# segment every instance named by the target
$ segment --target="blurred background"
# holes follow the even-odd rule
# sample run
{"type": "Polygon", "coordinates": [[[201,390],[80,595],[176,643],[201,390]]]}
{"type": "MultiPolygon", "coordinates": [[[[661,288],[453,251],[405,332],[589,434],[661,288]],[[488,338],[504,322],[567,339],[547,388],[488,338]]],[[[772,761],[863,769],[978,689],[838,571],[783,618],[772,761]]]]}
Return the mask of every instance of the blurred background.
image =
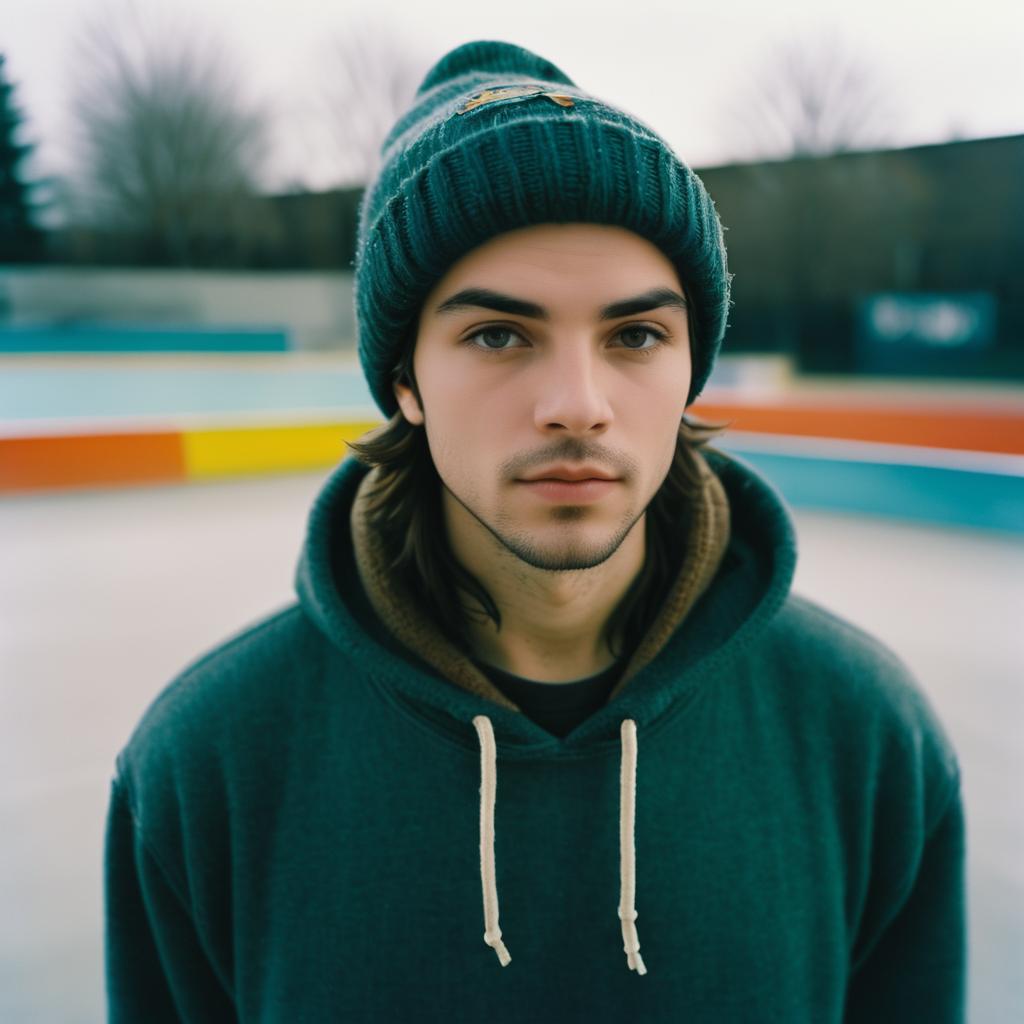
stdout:
{"type": "Polygon", "coordinates": [[[603,15],[591,2],[522,0],[510,5],[325,2],[34,0],[0,17],[0,1020],[91,1023],[102,1019],[102,828],[114,758],[149,701],[194,656],[292,599],[292,577],[310,501],[351,440],[379,419],[355,362],[351,280],[358,203],[382,139],[429,66],[450,47],[477,37],[518,41],[561,65],[578,84],[645,119],[702,175],[726,227],[735,303],[723,356],[694,413],[733,424],[721,443],[771,478],[793,508],[801,549],[795,588],[878,635],[909,664],[943,720],[961,758],[969,829],[970,1021],[985,1024],[1024,1020],[1024,300],[1024,9],[1017,1],[977,0],[968,8],[886,0],[704,4],[639,0],[603,15]]]}

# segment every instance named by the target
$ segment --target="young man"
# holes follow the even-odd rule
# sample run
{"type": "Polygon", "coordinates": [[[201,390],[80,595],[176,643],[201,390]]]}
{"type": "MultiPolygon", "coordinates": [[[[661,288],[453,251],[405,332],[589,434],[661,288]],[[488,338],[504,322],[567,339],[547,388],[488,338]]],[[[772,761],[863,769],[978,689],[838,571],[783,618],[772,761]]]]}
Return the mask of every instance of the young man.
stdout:
{"type": "Polygon", "coordinates": [[[112,1020],[437,1021],[940,1022],[962,1020],[964,983],[963,826],[955,755],[923,696],[898,660],[871,637],[789,591],[796,556],[790,517],[775,491],[745,465],[706,446],[709,435],[682,415],[707,380],[725,327],[729,285],[720,225],[702,184],[643,123],[580,90],[552,64],[507,43],[469,43],[439,61],[385,144],[382,169],[364,198],[356,282],[360,353],[372,393],[390,420],[333,473],[313,508],[297,579],[298,603],[232,639],[191,666],[155,701],[117,761],[107,840],[107,978],[112,1020]]]}

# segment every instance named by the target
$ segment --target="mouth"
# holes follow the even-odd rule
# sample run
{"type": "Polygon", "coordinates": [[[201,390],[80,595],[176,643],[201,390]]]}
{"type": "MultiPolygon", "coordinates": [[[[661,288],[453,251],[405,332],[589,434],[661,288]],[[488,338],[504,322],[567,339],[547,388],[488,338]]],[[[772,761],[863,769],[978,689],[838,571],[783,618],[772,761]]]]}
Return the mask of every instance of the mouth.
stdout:
{"type": "Polygon", "coordinates": [[[546,468],[529,477],[523,478],[521,482],[531,483],[545,481],[552,481],[572,483],[600,480],[613,482],[618,479],[612,474],[600,467],[587,465],[579,466],[564,464],[546,468]]]}
{"type": "Polygon", "coordinates": [[[569,480],[558,477],[543,477],[535,479],[518,481],[523,487],[536,496],[549,502],[569,504],[588,504],[599,500],[607,495],[619,484],[619,480],[603,477],[589,477],[569,480]]]}

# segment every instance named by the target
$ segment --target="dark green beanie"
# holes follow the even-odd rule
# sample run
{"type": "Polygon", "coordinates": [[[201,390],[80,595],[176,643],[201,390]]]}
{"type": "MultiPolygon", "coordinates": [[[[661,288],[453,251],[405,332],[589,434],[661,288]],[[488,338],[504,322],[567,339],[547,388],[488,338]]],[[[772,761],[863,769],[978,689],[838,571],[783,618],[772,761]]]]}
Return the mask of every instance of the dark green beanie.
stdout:
{"type": "Polygon", "coordinates": [[[711,371],[726,327],[730,281],[721,226],[713,204],[700,180],[649,127],[628,114],[580,90],[558,67],[527,50],[505,42],[481,41],[465,44],[448,53],[428,72],[412,104],[383,143],[381,170],[368,186],[361,205],[355,281],[359,357],[377,405],[389,416],[398,410],[392,389],[393,374],[407,345],[412,344],[421,306],[436,283],[459,258],[498,234],[533,224],[587,222],[623,226],[657,245],[674,264],[694,306],[695,339],[692,382],[686,405],[700,393],[711,371]]]}

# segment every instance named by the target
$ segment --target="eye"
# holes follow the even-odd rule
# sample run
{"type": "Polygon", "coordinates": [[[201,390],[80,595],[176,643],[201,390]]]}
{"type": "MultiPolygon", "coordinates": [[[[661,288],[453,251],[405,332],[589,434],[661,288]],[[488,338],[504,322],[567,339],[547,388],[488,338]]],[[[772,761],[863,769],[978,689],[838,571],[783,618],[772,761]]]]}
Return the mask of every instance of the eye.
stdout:
{"type": "Polygon", "coordinates": [[[639,325],[631,325],[620,330],[616,336],[622,340],[624,348],[634,351],[650,351],[656,348],[667,339],[666,334],[651,327],[639,325]]]}
{"type": "Polygon", "coordinates": [[[484,327],[466,338],[467,342],[479,349],[486,351],[497,352],[506,351],[517,346],[506,343],[513,339],[520,338],[519,334],[510,328],[497,326],[484,327]]]}

